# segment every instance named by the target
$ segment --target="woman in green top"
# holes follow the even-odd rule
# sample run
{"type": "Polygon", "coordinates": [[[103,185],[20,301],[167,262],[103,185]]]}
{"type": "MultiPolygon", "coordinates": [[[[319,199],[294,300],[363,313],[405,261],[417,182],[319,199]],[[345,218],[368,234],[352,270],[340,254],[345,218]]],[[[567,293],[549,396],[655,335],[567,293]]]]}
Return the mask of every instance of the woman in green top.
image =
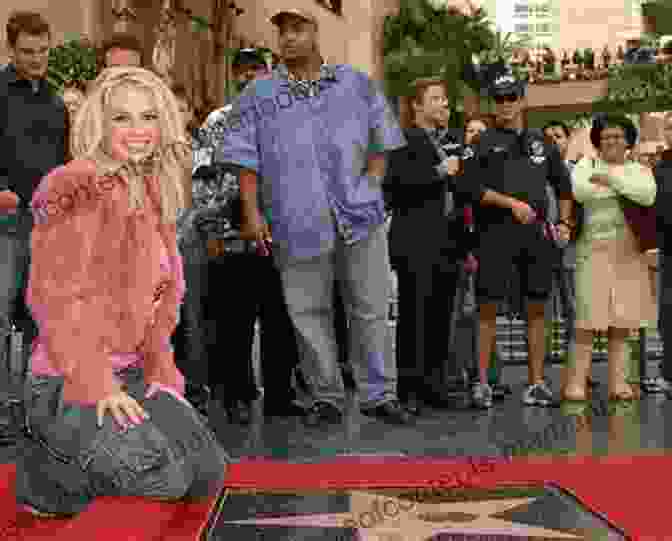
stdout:
{"type": "Polygon", "coordinates": [[[655,304],[649,283],[647,260],[639,249],[637,240],[625,219],[621,204],[622,196],[644,206],[653,205],[656,194],[656,185],[651,171],[636,162],[626,161],[626,151],[636,144],[637,131],[632,122],[623,116],[607,115],[595,119],[590,134],[592,144],[598,151],[599,159],[585,158],[578,162],[573,172],[573,190],[576,201],[584,206],[584,225],[577,239],[576,256],[576,296],[577,302],[576,343],[564,395],[566,400],[586,400],[586,381],[592,357],[592,340],[594,330],[608,330],[609,396],[618,399],[633,399],[633,391],[627,383],[627,360],[626,339],[633,328],[637,329],[655,313],[655,304]]]}

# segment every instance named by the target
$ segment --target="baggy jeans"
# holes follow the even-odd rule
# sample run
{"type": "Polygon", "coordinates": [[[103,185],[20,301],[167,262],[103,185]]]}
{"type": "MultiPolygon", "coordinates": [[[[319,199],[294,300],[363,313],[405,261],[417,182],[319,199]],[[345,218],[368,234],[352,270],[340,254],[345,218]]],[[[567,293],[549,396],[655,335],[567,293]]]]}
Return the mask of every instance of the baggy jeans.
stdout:
{"type": "Polygon", "coordinates": [[[137,400],[151,418],[125,430],[120,429],[110,413],[106,412],[102,428],[97,427],[96,407],[64,403],[61,397],[62,377],[29,375],[26,384],[26,422],[30,434],[17,461],[16,496],[18,505],[28,504],[39,511],[61,515],[74,515],[82,511],[96,496],[134,496],[169,501],[183,500],[198,501],[215,495],[222,487],[229,458],[195,409],[179,401],[167,392],[160,392],[148,399],[143,398],[148,386],[142,381],[142,368],[130,367],[116,374],[126,385],[126,392],[137,400]]]}
{"type": "Polygon", "coordinates": [[[320,401],[329,403],[342,410],[345,405],[345,390],[338,362],[339,354],[335,328],[333,295],[334,281],[338,280],[346,303],[350,308],[349,344],[354,377],[358,390],[360,408],[372,408],[397,398],[397,369],[395,359],[391,354],[388,316],[391,287],[391,271],[389,259],[386,226],[379,226],[367,238],[352,245],[346,245],[340,238],[334,251],[312,259],[281,264],[280,268],[288,309],[297,332],[302,372],[309,386],[312,402],[320,401]]]}

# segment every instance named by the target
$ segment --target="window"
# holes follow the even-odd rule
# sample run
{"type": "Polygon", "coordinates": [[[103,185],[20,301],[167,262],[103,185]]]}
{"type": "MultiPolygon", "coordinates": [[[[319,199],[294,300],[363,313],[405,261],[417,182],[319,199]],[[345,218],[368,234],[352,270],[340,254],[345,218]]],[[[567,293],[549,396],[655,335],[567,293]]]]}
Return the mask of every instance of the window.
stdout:
{"type": "Polygon", "coordinates": [[[546,16],[551,14],[551,5],[549,4],[540,4],[536,6],[536,11],[538,15],[541,15],[546,16]]]}
{"type": "Polygon", "coordinates": [[[522,15],[527,15],[529,12],[529,6],[526,4],[515,4],[514,7],[514,14],[519,16],[522,15]]]}
{"type": "Polygon", "coordinates": [[[531,31],[530,25],[528,24],[518,24],[514,25],[514,32],[519,33],[527,33],[531,31]]]}

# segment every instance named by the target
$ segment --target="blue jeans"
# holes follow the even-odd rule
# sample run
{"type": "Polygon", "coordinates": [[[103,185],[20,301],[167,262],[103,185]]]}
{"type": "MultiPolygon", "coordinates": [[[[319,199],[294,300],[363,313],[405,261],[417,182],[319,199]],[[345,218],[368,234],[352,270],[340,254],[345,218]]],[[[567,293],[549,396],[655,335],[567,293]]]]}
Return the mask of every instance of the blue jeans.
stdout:
{"type": "Polygon", "coordinates": [[[221,489],[229,458],[196,411],[165,392],[160,392],[149,399],[143,398],[146,389],[140,368],[131,367],[117,374],[127,387],[127,393],[140,403],[151,418],[123,432],[110,414],[106,413],[102,428],[97,428],[96,407],[64,403],[61,398],[62,378],[30,375],[26,383],[25,404],[26,421],[31,435],[25,439],[22,452],[17,461],[16,494],[18,505],[27,504],[40,511],[64,515],[73,515],[83,511],[96,496],[137,496],[169,501],[184,499],[197,500],[210,497],[221,489]]]}
{"type": "Polygon", "coordinates": [[[366,409],[397,399],[397,368],[392,352],[388,320],[389,301],[391,288],[391,271],[389,262],[387,232],[384,226],[379,226],[365,239],[353,245],[347,245],[340,239],[334,251],[312,259],[289,262],[278,262],[289,313],[297,333],[302,374],[306,378],[310,393],[306,400],[308,406],[317,401],[329,403],[340,409],[344,408],[346,397],[339,364],[339,355],[334,316],[334,284],[337,280],[350,316],[349,336],[350,358],[359,395],[359,406],[366,409]]]}

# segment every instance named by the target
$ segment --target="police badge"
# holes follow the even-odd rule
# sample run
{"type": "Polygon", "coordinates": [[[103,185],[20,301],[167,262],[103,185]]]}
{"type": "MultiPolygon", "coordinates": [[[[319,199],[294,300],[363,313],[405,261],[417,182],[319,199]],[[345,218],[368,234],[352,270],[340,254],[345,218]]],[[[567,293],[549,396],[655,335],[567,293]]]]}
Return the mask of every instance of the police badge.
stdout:
{"type": "Polygon", "coordinates": [[[530,145],[530,158],[532,162],[536,165],[542,164],[546,160],[544,143],[538,140],[533,140],[530,145]]]}

